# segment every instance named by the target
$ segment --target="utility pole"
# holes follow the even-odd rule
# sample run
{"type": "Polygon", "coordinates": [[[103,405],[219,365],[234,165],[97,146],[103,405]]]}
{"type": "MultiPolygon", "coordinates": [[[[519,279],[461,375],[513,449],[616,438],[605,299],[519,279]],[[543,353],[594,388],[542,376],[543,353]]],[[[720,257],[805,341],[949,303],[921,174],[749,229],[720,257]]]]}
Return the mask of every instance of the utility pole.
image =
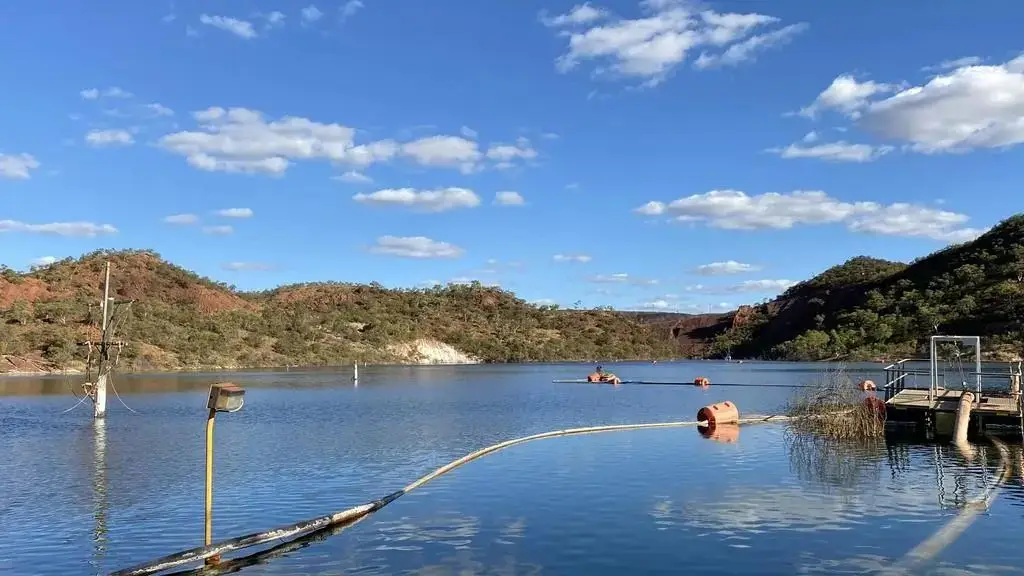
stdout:
{"type": "MultiPolygon", "coordinates": [[[[119,350],[125,343],[111,340],[113,329],[116,323],[112,322],[110,305],[113,300],[110,296],[110,262],[108,261],[105,266],[103,297],[101,305],[101,339],[98,344],[99,352],[99,358],[97,362],[97,376],[96,381],[91,390],[86,389],[94,403],[94,419],[105,419],[108,377],[112,368],[109,356],[112,347],[116,346],[119,350]]],[[[94,343],[87,341],[82,344],[90,347],[90,357],[94,343]]],[[[117,302],[117,304],[126,303],[130,305],[133,301],[117,302]]]]}
{"type": "Polygon", "coordinates": [[[106,393],[108,366],[107,368],[108,350],[108,314],[109,294],[110,264],[108,260],[105,267],[104,294],[101,306],[102,322],[100,349],[100,359],[98,365],[98,376],[95,386],[94,409],[94,418],[101,419],[105,417],[106,407],[106,393]]]}

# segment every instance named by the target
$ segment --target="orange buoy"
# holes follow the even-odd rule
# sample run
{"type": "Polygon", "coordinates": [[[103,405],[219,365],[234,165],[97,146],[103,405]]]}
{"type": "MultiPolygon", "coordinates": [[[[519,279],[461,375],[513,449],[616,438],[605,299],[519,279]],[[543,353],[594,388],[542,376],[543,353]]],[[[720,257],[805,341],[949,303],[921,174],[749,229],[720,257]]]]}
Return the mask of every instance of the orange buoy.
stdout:
{"type": "Polygon", "coordinates": [[[694,381],[694,385],[701,387],[706,387],[710,385],[710,380],[705,377],[697,377],[694,381]]]}
{"type": "Polygon", "coordinates": [[[709,427],[713,427],[723,424],[737,424],[739,419],[739,411],[735,404],[729,401],[709,405],[702,408],[697,412],[697,421],[706,421],[709,427]]]}
{"type": "Polygon", "coordinates": [[[860,390],[865,391],[874,391],[877,389],[875,384],[871,379],[866,379],[861,381],[859,385],[860,390]]]}
{"type": "Polygon", "coordinates": [[[740,426],[737,424],[720,424],[716,426],[702,427],[697,428],[702,437],[707,439],[724,443],[734,443],[738,441],[740,426]]]}

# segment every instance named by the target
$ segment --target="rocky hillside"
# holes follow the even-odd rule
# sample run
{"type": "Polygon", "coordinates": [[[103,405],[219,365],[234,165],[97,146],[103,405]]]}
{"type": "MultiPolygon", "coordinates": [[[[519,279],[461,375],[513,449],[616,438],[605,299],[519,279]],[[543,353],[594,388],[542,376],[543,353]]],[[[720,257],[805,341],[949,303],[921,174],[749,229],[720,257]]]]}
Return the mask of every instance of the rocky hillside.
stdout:
{"type": "Polygon", "coordinates": [[[690,332],[686,337],[703,341],[711,355],[722,355],[730,349],[734,357],[811,360],[838,358],[851,359],[874,359],[926,355],[928,337],[937,333],[983,336],[983,348],[992,358],[1017,359],[1024,348],[1024,214],[1005,220],[975,241],[951,246],[908,264],[863,257],[854,258],[794,287],[767,304],[747,308],[719,317],[713,326],[690,332]]]}
{"type": "Polygon", "coordinates": [[[116,334],[130,343],[122,352],[121,368],[143,370],[160,369],[342,364],[354,361],[385,362],[458,361],[542,361],[608,358],[655,358],[679,355],[678,347],[665,330],[608,310],[562,310],[528,304],[510,292],[478,285],[411,290],[389,290],[382,286],[339,283],[291,285],[260,293],[243,293],[226,284],[209,280],[169,263],[150,251],[95,252],[78,259],[67,259],[26,273],[0,268],[0,371],[32,371],[44,368],[81,367],[85,349],[75,343],[98,338],[104,262],[111,261],[113,297],[134,301],[116,334]]]}

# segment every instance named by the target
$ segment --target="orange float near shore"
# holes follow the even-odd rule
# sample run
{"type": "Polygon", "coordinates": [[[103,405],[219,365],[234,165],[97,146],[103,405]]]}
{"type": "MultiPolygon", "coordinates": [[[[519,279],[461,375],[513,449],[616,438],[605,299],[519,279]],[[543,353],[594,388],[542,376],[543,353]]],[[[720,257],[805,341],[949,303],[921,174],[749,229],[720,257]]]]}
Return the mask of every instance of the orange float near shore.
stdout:
{"type": "Polygon", "coordinates": [[[737,406],[730,401],[726,401],[702,407],[697,414],[697,421],[707,421],[708,428],[723,424],[738,424],[739,418],[739,412],[737,406]]]}

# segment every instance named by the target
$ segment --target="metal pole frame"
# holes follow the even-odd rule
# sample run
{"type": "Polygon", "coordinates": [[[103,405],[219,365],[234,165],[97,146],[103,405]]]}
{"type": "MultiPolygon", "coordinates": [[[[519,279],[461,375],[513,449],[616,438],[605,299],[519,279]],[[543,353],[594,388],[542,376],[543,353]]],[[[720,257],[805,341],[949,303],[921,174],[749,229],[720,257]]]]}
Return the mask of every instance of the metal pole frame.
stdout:
{"type": "Polygon", "coordinates": [[[981,397],[982,376],[980,336],[967,336],[943,335],[943,336],[930,336],[930,375],[929,402],[933,402],[938,390],[938,368],[937,343],[942,342],[952,342],[973,345],[975,352],[976,402],[980,403],[981,397]]]}

